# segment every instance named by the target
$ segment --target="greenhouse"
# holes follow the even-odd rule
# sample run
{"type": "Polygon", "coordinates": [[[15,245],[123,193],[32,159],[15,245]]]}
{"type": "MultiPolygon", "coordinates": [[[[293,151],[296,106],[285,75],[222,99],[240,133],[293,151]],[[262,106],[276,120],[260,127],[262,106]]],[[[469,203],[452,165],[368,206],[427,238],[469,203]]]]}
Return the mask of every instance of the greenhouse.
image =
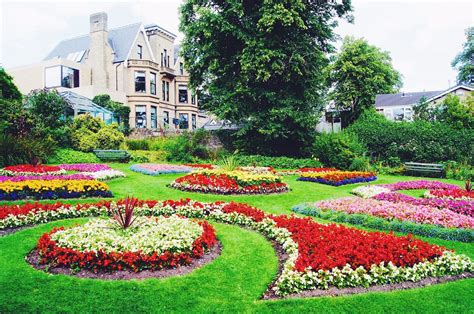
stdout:
{"type": "Polygon", "coordinates": [[[65,91],[59,93],[66,101],[70,106],[72,110],[71,113],[75,117],[79,115],[88,113],[95,117],[97,117],[104,121],[107,125],[117,121],[116,117],[115,117],[113,112],[109,110],[94,103],[91,99],[70,91],[65,91]]]}

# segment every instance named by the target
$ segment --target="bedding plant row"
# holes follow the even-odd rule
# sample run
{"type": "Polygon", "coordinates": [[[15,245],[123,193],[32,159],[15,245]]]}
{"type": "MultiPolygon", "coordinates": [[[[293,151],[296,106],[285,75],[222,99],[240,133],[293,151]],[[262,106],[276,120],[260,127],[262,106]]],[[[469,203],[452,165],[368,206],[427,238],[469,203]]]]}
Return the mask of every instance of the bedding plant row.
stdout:
{"type": "MultiPolygon", "coordinates": [[[[418,281],[424,278],[472,272],[474,265],[466,256],[458,255],[440,246],[430,244],[409,236],[397,237],[391,234],[375,232],[367,232],[334,224],[322,225],[308,218],[301,218],[283,215],[268,215],[256,208],[244,204],[219,202],[207,203],[188,200],[175,201],[142,201],[137,205],[136,214],[142,216],[164,216],[169,217],[177,214],[184,217],[206,219],[248,227],[258,231],[280,243],[288,256],[279,275],[274,288],[275,293],[281,296],[306,290],[319,289],[327,289],[331,286],[341,287],[367,287],[372,285],[412,281],[418,281]]],[[[24,210],[19,206],[9,209],[9,214],[2,219],[4,228],[8,226],[20,226],[40,221],[54,220],[60,218],[111,213],[109,209],[124,203],[104,202],[73,206],[57,204],[53,207],[31,206],[24,210]]],[[[42,236],[38,245],[45,262],[61,263],[71,266],[101,268],[109,269],[109,263],[103,263],[100,257],[110,258],[100,250],[91,249],[95,244],[86,242],[85,247],[90,249],[79,253],[70,247],[59,249],[57,244],[62,238],[56,234],[62,230],[55,230],[42,236]],[[82,256],[94,261],[90,263],[79,258],[82,256]]],[[[131,264],[131,268],[136,271],[136,264],[131,264]]],[[[126,266],[127,262],[118,265],[126,266]]],[[[113,259],[112,266],[117,261],[113,259]]]]}
{"type": "Polygon", "coordinates": [[[345,222],[383,230],[389,230],[413,233],[419,235],[466,242],[474,242],[474,199],[466,197],[466,191],[462,190],[459,186],[435,181],[418,180],[420,181],[404,182],[385,185],[367,186],[359,186],[351,192],[361,198],[350,197],[319,201],[312,204],[304,204],[294,207],[292,211],[338,222],[345,222]],[[404,190],[424,189],[433,195],[429,198],[415,198],[396,191],[404,190]],[[444,195],[462,195],[463,199],[448,199],[443,197],[435,198],[440,193],[444,195]]]}

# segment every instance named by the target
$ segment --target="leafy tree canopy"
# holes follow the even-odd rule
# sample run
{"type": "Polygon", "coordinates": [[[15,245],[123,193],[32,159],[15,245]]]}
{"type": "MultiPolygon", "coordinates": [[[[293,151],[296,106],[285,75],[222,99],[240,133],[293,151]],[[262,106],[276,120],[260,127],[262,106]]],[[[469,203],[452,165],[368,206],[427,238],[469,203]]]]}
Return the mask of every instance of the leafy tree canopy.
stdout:
{"type": "Polygon", "coordinates": [[[452,62],[452,67],[458,71],[457,80],[459,85],[460,84],[474,85],[474,27],[469,27],[465,32],[467,39],[463,46],[463,50],[458,54],[452,62]]]}
{"type": "Polygon", "coordinates": [[[443,102],[439,107],[437,111],[436,118],[440,121],[449,124],[455,128],[460,129],[464,128],[473,129],[474,127],[474,99],[472,91],[471,94],[467,97],[465,101],[461,101],[461,100],[458,96],[450,94],[445,98],[443,102]]]}
{"type": "Polygon", "coordinates": [[[26,101],[27,106],[30,112],[41,121],[42,121],[45,127],[53,129],[64,126],[66,123],[67,110],[70,108],[66,101],[62,98],[56,90],[40,89],[31,91],[29,95],[27,96],[26,101]]]}
{"type": "Polygon", "coordinates": [[[181,30],[185,35],[181,50],[190,76],[191,87],[201,91],[201,107],[210,111],[220,118],[236,123],[241,127],[238,133],[241,148],[249,152],[272,154],[298,154],[307,146],[321,109],[325,90],[324,69],[328,65],[327,53],[334,51],[331,43],[335,38],[333,30],[337,23],[337,18],[350,18],[351,0],[336,1],[284,0],[230,0],[226,1],[206,0],[186,0],[181,8],[181,30]]]}
{"type": "Polygon", "coordinates": [[[1,99],[12,100],[16,100],[21,101],[22,97],[22,95],[16,86],[13,81],[13,79],[1,66],[0,68],[0,97],[1,99]]]}
{"type": "Polygon", "coordinates": [[[335,57],[328,69],[329,75],[329,83],[332,89],[329,95],[331,100],[335,101],[336,107],[340,110],[351,110],[346,116],[347,123],[354,121],[364,110],[373,106],[375,102],[375,98],[377,94],[396,92],[402,85],[401,74],[392,67],[390,54],[370,44],[364,39],[356,39],[352,37],[345,37],[340,51],[335,57]]]}

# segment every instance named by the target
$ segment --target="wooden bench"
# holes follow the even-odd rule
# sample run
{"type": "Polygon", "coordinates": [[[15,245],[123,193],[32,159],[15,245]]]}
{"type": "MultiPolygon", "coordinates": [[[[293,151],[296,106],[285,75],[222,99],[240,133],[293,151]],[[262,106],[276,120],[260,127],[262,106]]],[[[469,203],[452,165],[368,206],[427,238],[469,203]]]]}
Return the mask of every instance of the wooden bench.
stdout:
{"type": "Polygon", "coordinates": [[[127,151],[123,150],[95,150],[93,151],[98,158],[103,161],[114,161],[127,162],[130,160],[131,156],[127,151]]]}
{"type": "Polygon", "coordinates": [[[434,174],[439,174],[441,177],[444,173],[444,166],[441,164],[422,163],[410,162],[405,162],[404,165],[407,172],[425,173],[434,174]]]}

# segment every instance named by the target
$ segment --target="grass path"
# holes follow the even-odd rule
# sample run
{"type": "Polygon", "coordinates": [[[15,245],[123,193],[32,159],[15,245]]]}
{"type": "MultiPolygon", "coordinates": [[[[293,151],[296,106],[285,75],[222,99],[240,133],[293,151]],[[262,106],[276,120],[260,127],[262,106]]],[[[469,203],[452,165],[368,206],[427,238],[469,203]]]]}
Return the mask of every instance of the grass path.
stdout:
{"type": "MultiPolygon", "coordinates": [[[[277,272],[277,260],[270,243],[259,234],[233,226],[215,224],[223,247],[222,255],[211,263],[184,276],[162,279],[148,279],[140,281],[104,281],[89,279],[81,279],[58,275],[52,276],[33,269],[23,260],[26,253],[33,248],[40,235],[56,226],[84,223],[86,218],[54,222],[18,232],[0,239],[0,312],[152,312],[332,312],[359,312],[363,313],[382,312],[474,312],[474,279],[465,280],[412,290],[339,297],[261,301],[260,296],[277,272]]],[[[345,196],[357,185],[334,187],[313,183],[296,181],[296,177],[284,178],[291,188],[289,193],[273,195],[245,196],[221,196],[184,192],[168,188],[167,184],[181,175],[148,176],[130,171],[129,165],[112,164],[113,168],[124,171],[128,177],[113,180],[109,182],[115,198],[122,198],[128,195],[146,199],[171,199],[190,198],[201,201],[213,201],[217,200],[245,202],[270,213],[290,215],[292,206],[300,203],[345,196]]],[[[440,244],[474,258],[474,244],[422,238],[431,243],[440,244]]],[[[381,176],[374,184],[409,180],[415,178],[395,176],[381,176]]],[[[411,195],[421,195],[422,191],[410,191],[411,195]]],[[[461,185],[462,182],[442,180],[461,185]]],[[[78,202],[93,202],[89,199],[78,202]]]]}

